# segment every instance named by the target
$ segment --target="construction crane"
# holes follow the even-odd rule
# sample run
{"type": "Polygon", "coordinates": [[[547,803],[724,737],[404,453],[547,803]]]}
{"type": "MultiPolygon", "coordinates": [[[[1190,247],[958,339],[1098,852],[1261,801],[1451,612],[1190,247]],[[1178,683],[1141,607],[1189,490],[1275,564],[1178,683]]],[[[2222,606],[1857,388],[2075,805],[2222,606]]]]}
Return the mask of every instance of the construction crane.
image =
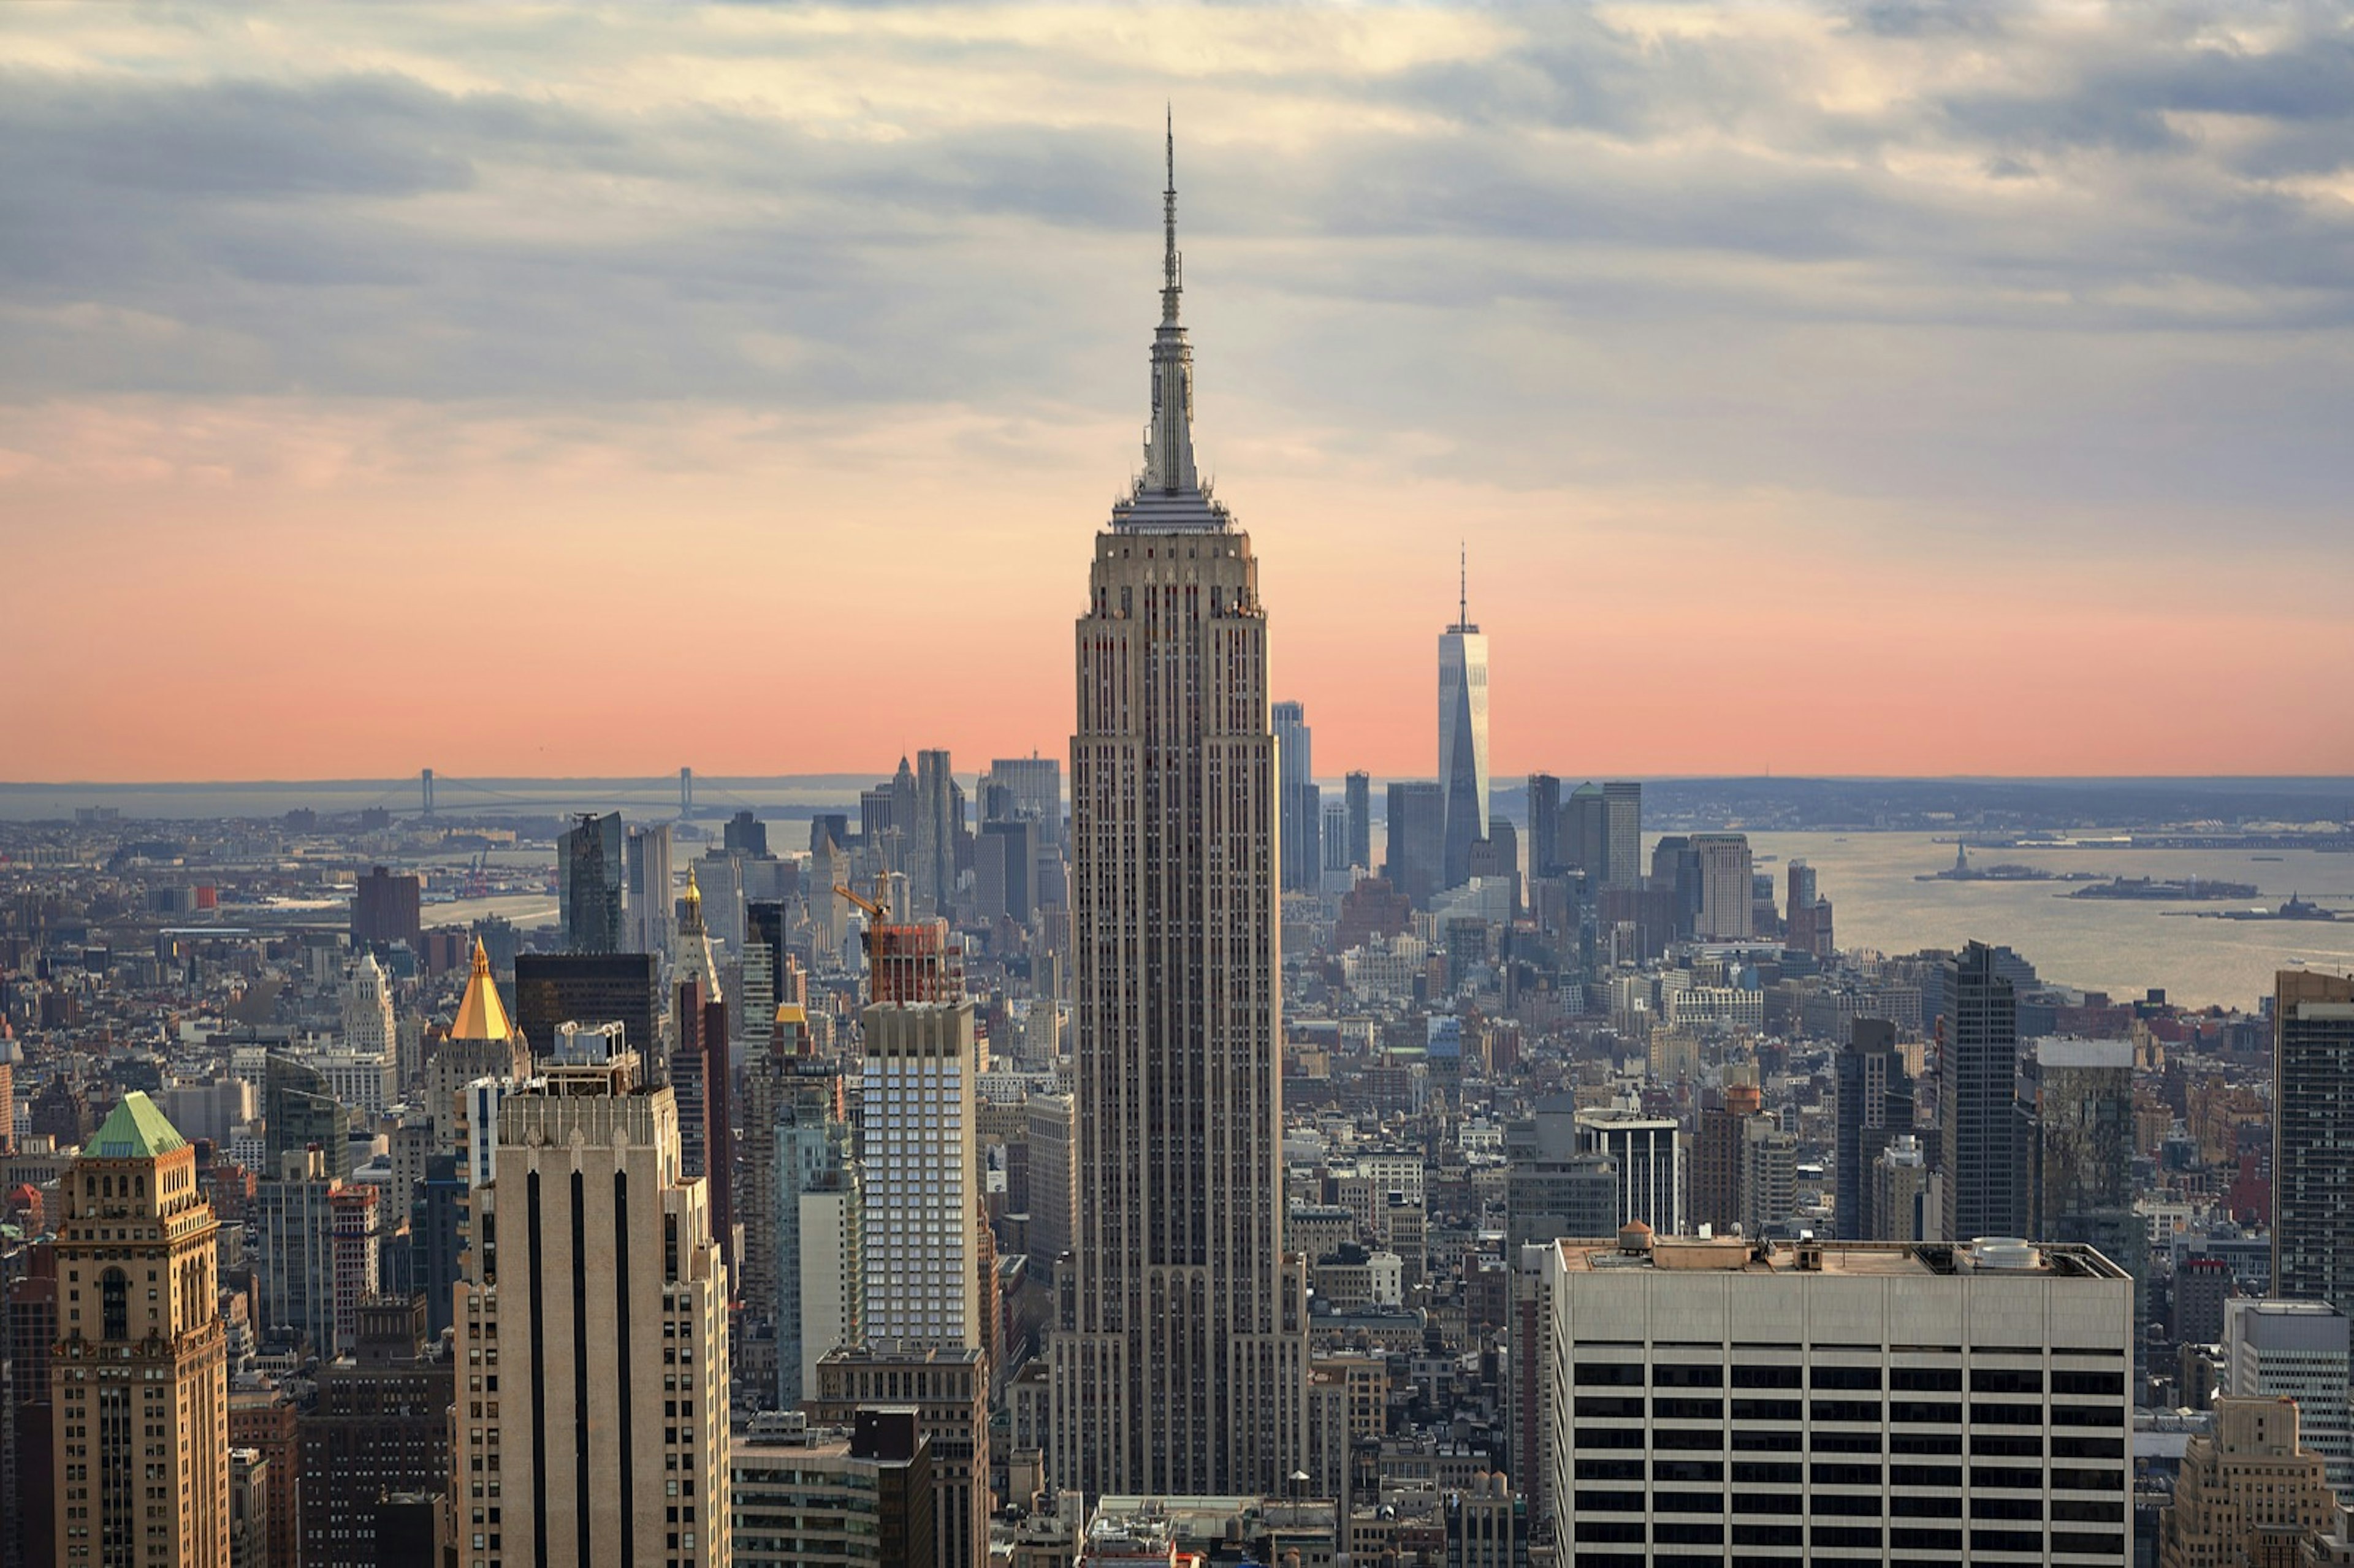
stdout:
{"type": "MultiPolygon", "coordinates": [[[[868,900],[845,885],[836,884],[832,889],[835,894],[847,899],[867,914],[871,924],[879,926],[888,920],[887,904],[868,900]]],[[[877,893],[884,892],[884,878],[877,877],[877,893]]]]}

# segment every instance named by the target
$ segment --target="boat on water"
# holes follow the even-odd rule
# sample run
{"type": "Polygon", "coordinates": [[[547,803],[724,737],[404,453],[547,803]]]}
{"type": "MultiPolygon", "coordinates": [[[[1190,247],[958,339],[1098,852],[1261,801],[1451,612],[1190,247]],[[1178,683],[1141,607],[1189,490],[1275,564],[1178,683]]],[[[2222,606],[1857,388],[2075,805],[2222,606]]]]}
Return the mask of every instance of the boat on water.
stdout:
{"type": "Polygon", "coordinates": [[[2289,921],[2317,922],[2334,922],[2342,918],[2338,913],[2293,895],[2274,910],[2261,908],[2200,912],[2200,917],[2253,922],[2289,921]]]}

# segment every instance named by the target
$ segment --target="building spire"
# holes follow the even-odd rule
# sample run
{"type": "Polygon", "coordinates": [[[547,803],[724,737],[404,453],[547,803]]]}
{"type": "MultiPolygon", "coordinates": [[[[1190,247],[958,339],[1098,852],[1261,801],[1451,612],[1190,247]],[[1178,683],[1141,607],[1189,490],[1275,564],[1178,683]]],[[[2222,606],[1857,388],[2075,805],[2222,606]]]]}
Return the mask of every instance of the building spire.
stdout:
{"type": "Polygon", "coordinates": [[[1200,490],[1191,440],[1191,352],[1180,317],[1182,260],[1176,242],[1176,194],[1173,171],[1173,109],[1165,121],[1164,249],[1163,313],[1152,346],[1151,419],[1147,432],[1145,470],[1139,482],[1139,493],[1189,494],[1200,490]]]}
{"type": "Polygon", "coordinates": [[[1458,564],[1459,577],[1458,625],[1468,625],[1468,542],[1458,541],[1459,559],[1458,564]]]}
{"type": "Polygon", "coordinates": [[[1180,260],[1176,244],[1176,194],[1173,173],[1173,107],[1165,106],[1165,132],[1164,246],[1163,325],[1176,325],[1179,320],[1179,300],[1182,290],[1180,260]]]}

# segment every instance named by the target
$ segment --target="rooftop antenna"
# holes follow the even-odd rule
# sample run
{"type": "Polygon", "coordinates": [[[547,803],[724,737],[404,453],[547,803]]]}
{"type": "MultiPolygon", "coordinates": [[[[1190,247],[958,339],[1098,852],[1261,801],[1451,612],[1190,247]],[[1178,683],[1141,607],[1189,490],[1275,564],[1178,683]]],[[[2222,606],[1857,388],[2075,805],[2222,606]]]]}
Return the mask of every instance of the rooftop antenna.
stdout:
{"type": "Polygon", "coordinates": [[[1173,175],[1173,105],[1165,104],[1165,154],[1166,183],[1164,190],[1164,289],[1169,296],[1169,317],[1174,318],[1173,300],[1175,291],[1181,288],[1181,264],[1175,238],[1175,217],[1176,196],[1173,175]]]}
{"type": "Polygon", "coordinates": [[[1468,542],[1459,541],[1459,583],[1458,628],[1469,625],[1468,609],[1468,542]]]}

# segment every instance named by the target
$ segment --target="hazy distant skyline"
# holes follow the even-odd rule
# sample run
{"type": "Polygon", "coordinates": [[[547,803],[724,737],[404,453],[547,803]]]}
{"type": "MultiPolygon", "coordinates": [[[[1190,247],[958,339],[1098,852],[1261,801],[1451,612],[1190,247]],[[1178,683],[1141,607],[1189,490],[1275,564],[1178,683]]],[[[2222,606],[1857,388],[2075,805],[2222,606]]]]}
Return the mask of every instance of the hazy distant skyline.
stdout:
{"type": "Polygon", "coordinates": [[[1278,696],[1304,702],[1326,771],[1436,776],[1436,650],[1468,540],[1473,617],[1491,637],[1496,775],[1607,760],[1638,774],[2204,774],[2354,771],[2353,618],[2354,12],[2345,6],[2049,8],[1886,1],[1845,8],[1629,5],[1587,10],[191,10],[17,6],[0,13],[0,517],[14,663],[0,775],[23,779],[454,776],[853,773],[927,745],[967,759],[1061,750],[1072,726],[1069,655],[1092,535],[1137,463],[1158,275],[1161,109],[1173,103],[1202,456],[1262,555],[1278,696]]]}

